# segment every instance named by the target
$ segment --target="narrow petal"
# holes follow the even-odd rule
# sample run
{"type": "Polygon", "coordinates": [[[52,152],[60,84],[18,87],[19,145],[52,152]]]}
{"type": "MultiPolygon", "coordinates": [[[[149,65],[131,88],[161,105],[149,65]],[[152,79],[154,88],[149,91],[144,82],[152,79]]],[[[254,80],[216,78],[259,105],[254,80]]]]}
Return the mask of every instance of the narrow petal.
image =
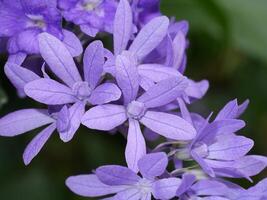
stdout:
{"type": "Polygon", "coordinates": [[[159,134],[165,137],[170,139],[181,140],[189,140],[193,139],[196,135],[196,131],[191,124],[186,121],[183,119],[175,115],[170,114],[161,112],[147,111],[145,115],[140,121],[147,127],[159,134]]]}
{"type": "Polygon", "coordinates": [[[118,185],[133,185],[137,183],[140,179],[140,177],[134,172],[128,168],[126,167],[115,165],[106,165],[108,166],[103,166],[96,169],[96,174],[100,181],[105,184],[113,186],[118,185]]]}
{"type": "Polygon", "coordinates": [[[85,103],[83,102],[77,102],[69,108],[69,128],[66,130],[59,133],[60,135],[61,140],[65,142],[69,142],[73,137],[80,126],[81,122],[81,120],[85,112],[85,103]]]}
{"type": "Polygon", "coordinates": [[[92,93],[89,99],[89,102],[93,105],[99,105],[107,103],[118,100],[121,96],[121,92],[120,90],[115,84],[111,83],[106,83],[99,85],[92,93]]]}
{"type": "Polygon", "coordinates": [[[185,54],[185,52],[187,44],[186,38],[183,32],[181,31],[179,31],[176,35],[173,41],[173,51],[174,57],[173,62],[173,66],[175,69],[179,69],[181,66],[182,65],[185,54]]]}
{"type": "Polygon", "coordinates": [[[143,65],[139,65],[138,68],[139,75],[151,79],[149,80],[153,80],[155,82],[159,82],[166,79],[174,77],[180,77],[182,76],[176,69],[164,66],[165,65],[155,64],[141,64],[143,65]]]}
{"type": "Polygon", "coordinates": [[[227,103],[224,107],[218,114],[215,120],[232,119],[234,119],[237,114],[238,110],[238,103],[236,99],[234,100],[233,100],[227,103]]]}
{"type": "Polygon", "coordinates": [[[105,184],[104,184],[98,179],[96,175],[91,174],[89,175],[84,175],[72,176],[67,179],[66,182],[67,187],[73,192],[78,195],[85,197],[97,197],[106,195],[110,194],[114,194],[125,189],[124,187],[116,186],[109,186],[105,184]]]}
{"type": "Polygon", "coordinates": [[[123,106],[108,104],[104,105],[102,105],[91,108],[90,110],[86,112],[82,119],[82,124],[88,127],[88,128],[100,130],[107,130],[105,131],[111,130],[122,124],[126,121],[127,118],[125,109],[123,106]]]}
{"type": "Polygon", "coordinates": [[[169,23],[169,19],[165,16],[161,16],[153,19],[147,24],[142,28],[130,47],[129,50],[136,55],[139,60],[141,60],[160,44],[160,43],[166,35],[168,29],[169,23]]]}
{"type": "Polygon", "coordinates": [[[125,153],[126,161],[128,165],[129,168],[135,172],[137,172],[139,171],[138,166],[138,162],[145,154],[146,156],[146,146],[145,141],[140,128],[139,122],[135,120],[131,119],[129,121],[129,127],[127,139],[127,143],[125,153]]]}
{"type": "Polygon", "coordinates": [[[59,105],[63,104],[72,103],[76,101],[77,100],[73,93],[71,89],[66,86],[55,81],[51,79],[42,78],[44,79],[39,79],[26,84],[24,90],[27,95],[28,96],[39,102],[49,105],[59,105]]]}
{"type": "Polygon", "coordinates": [[[117,10],[115,15],[114,24],[114,30],[113,34],[114,38],[114,49],[115,55],[117,55],[121,53],[122,51],[126,49],[128,42],[131,36],[132,32],[133,21],[132,10],[127,0],[121,0],[118,5],[117,10]]]}
{"type": "Polygon", "coordinates": [[[138,167],[143,177],[150,179],[152,179],[163,174],[165,171],[167,167],[168,163],[168,158],[166,154],[167,153],[160,152],[158,153],[151,153],[144,156],[138,161],[138,167]]]}
{"type": "Polygon", "coordinates": [[[166,179],[161,179],[157,181],[153,184],[153,196],[158,199],[171,199],[175,197],[176,196],[176,192],[178,188],[181,183],[181,179],[177,178],[164,178],[166,179]]]}
{"type": "Polygon", "coordinates": [[[47,33],[43,33],[38,36],[39,40],[39,44],[40,50],[41,55],[49,66],[50,68],[56,76],[66,83],[68,86],[72,87],[75,82],[77,82],[82,81],[81,77],[76,66],[70,53],[68,50],[60,40],[53,36],[47,33]]]}
{"type": "Polygon", "coordinates": [[[100,78],[103,71],[104,59],[104,49],[103,45],[101,41],[98,40],[93,42],[86,48],[84,55],[83,63],[84,67],[84,78],[89,84],[89,85],[92,89],[96,87],[97,83],[98,83],[100,78]]]}
{"type": "Polygon", "coordinates": [[[182,118],[189,122],[191,124],[193,124],[192,117],[191,119],[191,114],[188,110],[186,105],[182,99],[183,98],[179,98],[177,99],[179,106],[182,118]]]}
{"type": "Polygon", "coordinates": [[[35,109],[25,109],[23,110],[19,110],[9,114],[5,116],[0,119],[0,135],[3,136],[11,137],[22,134],[29,131],[51,123],[55,121],[48,115],[47,110],[35,109]]]}
{"type": "Polygon", "coordinates": [[[218,141],[210,145],[208,150],[209,152],[208,158],[210,159],[225,160],[235,160],[245,155],[250,151],[254,144],[253,140],[250,139],[242,136],[238,136],[230,135],[232,136],[227,136],[219,137],[218,141]]]}
{"type": "Polygon", "coordinates": [[[239,104],[238,111],[236,117],[237,118],[244,113],[248,106],[249,102],[248,98],[247,100],[245,100],[240,106],[239,104]]]}
{"type": "Polygon", "coordinates": [[[35,156],[39,153],[44,145],[48,140],[54,131],[55,131],[56,127],[55,123],[53,123],[38,134],[29,144],[26,148],[23,155],[24,164],[26,165],[30,164],[30,163],[35,156]]]}
{"type": "Polygon", "coordinates": [[[185,174],[187,173],[183,174],[181,183],[178,188],[176,192],[176,195],[179,196],[180,196],[191,188],[193,184],[196,180],[196,177],[195,176],[191,174],[185,174]]]}
{"type": "Polygon", "coordinates": [[[18,89],[23,91],[25,85],[30,82],[34,80],[39,79],[40,77],[31,71],[23,67],[13,63],[7,62],[4,67],[5,73],[14,86],[18,89]]]}
{"type": "Polygon", "coordinates": [[[122,91],[124,98],[124,104],[126,105],[132,101],[136,98],[139,87],[139,77],[138,72],[136,67],[129,57],[130,56],[122,55],[118,55],[116,61],[116,79],[118,84],[122,91]]]}
{"type": "Polygon", "coordinates": [[[173,101],[182,94],[182,93],[187,86],[187,79],[183,77],[179,78],[172,78],[161,81],[148,89],[143,95],[138,98],[138,101],[143,102],[147,108],[153,108],[162,106],[167,104],[173,101]]]}
{"type": "Polygon", "coordinates": [[[83,51],[83,48],[81,43],[78,37],[72,32],[65,29],[63,29],[63,37],[64,35],[63,42],[64,44],[69,51],[72,56],[75,57],[81,55],[83,51]]]}

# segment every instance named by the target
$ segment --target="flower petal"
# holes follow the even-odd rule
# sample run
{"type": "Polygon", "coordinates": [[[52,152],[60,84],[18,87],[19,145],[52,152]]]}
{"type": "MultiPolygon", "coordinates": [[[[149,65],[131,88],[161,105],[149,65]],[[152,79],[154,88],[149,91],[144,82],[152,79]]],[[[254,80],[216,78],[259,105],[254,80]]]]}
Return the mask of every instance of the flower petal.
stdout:
{"type": "Polygon", "coordinates": [[[191,124],[186,121],[183,119],[175,115],[161,112],[149,111],[147,111],[145,115],[140,120],[145,126],[159,134],[165,137],[170,139],[181,140],[189,140],[193,139],[196,135],[196,131],[191,124]]]}
{"type": "Polygon", "coordinates": [[[67,179],[66,182],[67,187],[73,192],[78,195],[85,197],[97,197],[116,193],[125,189],[124,187],[116,186],[109,186],[103,183],[98,179],[96,175],[91,174],[89,175],[84,175],[72,176],[67,179]]]}
{"type": "Polygon", "coordinates": [[[5,73],[14,86],[19,90],[24,90],[24,86],[28,83],[32,81],[41,78],[33,72],[25,68],[14,63],[7,62],[4,67],[5,73]]]}
{"type": "Polygon", "coordinates": [[[56,127],[55,123],[53,123],[42,131],[36,136],[34,138],[28,145],[25,150],[23,154],[23,156],[24,164],[26,165],[30,164],[30,163],[35,156],[39,153],[44,145],[48,140],[54,131],[55,131],[56,127]]]}
{"type": "Polygon", "coordinates": [[[208,157],[209,159],[226,160],[235,160],[245,155],[250,151],[254,144],[253,140],[250,139],[242,136],[237,136],[233,135],[227,136],[229,135],[225,136],[219,137],[216,142],[210,145],[208,149],[209,153],[208,157]]]}
{"type": "Polygon", "coordinates": [[[0,119],[0,135],[10,137],[22,134],[29,131],[50,123],[55,122],[53,121],[55,120],[48,116],[47,110],[37,109],[26,109],[22,110],[19,110],[11,113],[5,116],[0,119]]]}
{"type": "Polygon", "coordinates": [[[138,68],[139,75],[147,78],[154,81],[154,82],[158,82],[169,78],[176,77],[180,77],[182,76],[176,69],[164,66],[165,65],[155,64],[141,64],[143,65],[139,65],[138,68]]]}
{"type": "Polygon", "coordinates": [[[160,44],[164,37],[166,36],[169,24],[169,19],[165,16],[159,16],[161,17],[156,17],[153,19],[141,29],[139,33],[131,45],[129,49],[132,53],[136,55],[139,60],[141,60],[160,44]]]}
{"type": "Polygon", "coordinates": [[[125,109],[123,106],[108,104],[104,105],[102,105],[91,108],[90,110],[86,112],[82,119],[82,124],[88,127],[88,128],[100,130],[107,130],[105,131],[111,130],[122,124],[126,121],[127,118],[125,109]]]}
{"type": "Polygon", "coordinates": [[[77,102],[69,108],[69,127],[67,130],[60,132],[59,133],[61,140],[65,142],[69,142],[73,137],[76,132],[80,126],[82,117],[84,115],[85,111],[85,103],[83,102],[77,102]]]}
{"type": "Polygon", "coordinates": [[[42,33],[38,36],[39,42],[40,53],[55,75],[63,81],[69,86],[72,87],[75,82],[77,82],[82,81],[81,77],[77,68],[70,53],[63,43],[60,40],[53,36],[47,33],[42,33]]]}
{"type": "Polygon", "coordinates": [[[124,98],[124,104],[126,105],[136,98],[139,87],[139,77],[138,72],[136,67],[129,56],[125,55],[118,55],[116,61],[116,79],[118,84],[122,91],[124,98]]]}
{"type": "Polygon", "coordinates": [[[122,51],[126,49],[127,45],[132,33],[133,19],[132,9],[131,8],[128,1],[126,0],[121,0],[118,5],[117,10],[115,15],[114,24],[114,34],[113,32],[114,40],[114,49],[115,55],[117,55],[121,53],[122,51]]]}
{"type": "Polygon", "coordinates": [[[152,179],[163,174],[165,171],[167,167],[168,163],[168,158],[166,154],[167,153],[159,152],[157,153],[151,153],[144,156],[138,161],[138,167],[143,177],[150,179],[152,179]]]}
{"type": "Polygon", "coordinates": [[[179,69],[182,65],[184,59],[186,47],[187,47],[187,43],[186,38],[183,32],[179,30],[175,37],[173,41],[173,52],[174,50],[173,56],[174,54],[173,62],[173,66],[175,69],[179,69]]]}
{"type": "Polygon", "coordinates": [[[173,101],[182,94],[182,93],[187,86],[187,79],[183,77],[179,77],[181,78],[171,78],[161,81],[148,89],[143,95],[138,98],[138,101],[142,102],[145,104],[146,108],[153,108],[162,106],[167,104],[173,101]]]}
{"type": "Polygon", "coordinates": [[[146,146],[145,141],[140,128],[139,122],[135,120],[131,119],[129,121],[129,127],[127,139],[127,143],[125,153],[126,161],[128,165],[129,168],[135,172],[137,172],[139,171],[138,166],[138,162],[146,153],[146,146]]]}
{"type": "Polygon", "coordinates": [[[83,51],[83,48],[81,43],[78,37],[72,32],[65,29],[63,29],[63,35],[64,37],[62,42],[64,43],[66,47],[69,51],[72,56],[75,57],[81,55],[83,51]]]}
{"type": "Polygon", "coordinates": [[[136,188],[130,188],[124,191],[119,192],[118,194],[114,196],[114,200],[140,200],[141,196],[141,192],[136,188]]]}
{"type": "Polygon", "coordinates": [[[72,103],[76,101],[77,100],[73,93],[71,89],[66,86],[55,81],[51,79],[42,78],[44,79],[39,79],[26,84],[24,90],[27,95],[28,96],[39,102],[49,105],[59,105],[63,104],[72,103]]]}
{"type": "Polygon", "coordinates": [[[89,85],[92,89],[96,87],[97,83],[98,83],[100,78],[103,71],[104,59],[104,49],[103,45],[101,41],[98,40],[93,42],[86,48],[84,55],[83,63],[84,67],[84,78],[89,84],[89,85]]]}
{"type": "Polygon", "coordinates": [[[115,165],[109,165],[105,166],[102,166],[96,169],[96,174],[100,181],[105,184],[113,186],[118,185],[133,185],[137,183],[140,179],[140,177],[134,172],[128,168],[126,167],[115,165]]]}
{"type": "Polygon", "coordinates": [[[153,196],[157,199],[171,199],[175,197],[176,196],[176,192],[178,188],[181,183],[181,179],[177,178],[164,178],[166,179],[161,179],[154,182],[153,187],[153,196]]]}
{"type": "Polygon", "coordinates": [[[89,99],[89,102],[94,105],[98,105],[108,103],[112,101],[118,100],[121,96],[121,92],[120,90],[115,84],[111,83],[105,83],[100,85],[94,90],[93,91],[89,99]]]}

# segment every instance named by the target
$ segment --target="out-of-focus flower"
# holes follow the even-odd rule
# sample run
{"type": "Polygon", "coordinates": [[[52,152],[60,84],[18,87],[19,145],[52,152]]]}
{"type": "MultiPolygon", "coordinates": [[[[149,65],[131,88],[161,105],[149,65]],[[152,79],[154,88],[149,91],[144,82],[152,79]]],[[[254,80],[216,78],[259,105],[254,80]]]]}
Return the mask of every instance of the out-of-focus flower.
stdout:
{"type": "Polygon", "coordinates": [[[8,38],[7,48],[10,54],[14,54],[20,52],[24,52],[28,54],[35,54],[39,53],[39,49],[37,37],[39,33],[43,32],[47,32],[61,39],[63,38],[63,35],[61,25],[61,15],[59,11],[56,7],[56,0],[39,0],[33,1],[29,0],[13,1],[5,0],[0,2],[0,37],[4,37],[8,38]]]}
{"type": "Polygon", "coordinates": [[[113,23],[117,5],[117,2],[114,0],[58,0],[58,5],[63,14],[64,18],[68,21],[80,26],[82,31],[90,36],[95,37],[98,32],[102,32],[104,31],[109,33],[113,33],[113,23]]]}

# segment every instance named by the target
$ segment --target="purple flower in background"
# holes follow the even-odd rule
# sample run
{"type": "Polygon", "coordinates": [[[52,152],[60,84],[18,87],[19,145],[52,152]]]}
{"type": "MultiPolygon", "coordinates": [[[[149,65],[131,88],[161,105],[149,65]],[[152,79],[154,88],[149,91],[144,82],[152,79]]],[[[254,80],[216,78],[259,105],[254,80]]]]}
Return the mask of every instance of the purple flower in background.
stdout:
{"type": "Polygon", "coordinates": [[[27,95],[39,102],[49,105],[60,105],[73,104],[74,109],[68,109],[65,105],[59,114],[57,126],[61,139],[65,142],[70,141],[80,125],[80,121],[85,109],[85,105],[88,103],[92,105],[96,105],[108,103],[119,99],[121,95],[121,92],[115,84],[111,83],[107,83],[99,84],[103,70],[104,60],[104,48],[101,41],[95,41],[89,45],[84,54],[84,69],[83,67],[84,77],[82,78],[76,66],[72,57],[67,49],[62,42],[53,36],[46,33],[39,35],[40,51],[43,58],[49,66],[51,71],[61,80],[59,81],[52,80],[48,77],[35,80],[26,84],[24,90],[27,95]]]}
{"type": "Polygon", "coordinates": [[[132,0],[131,3],[132,8],[134,17],[134,23],[138,28],[139,29],[143,27],[146,24],[152,19],[161,15],[160,10],[160,0],[132,0]]]}
{"type": "Polygon", "coordinates": [[[183,160],[189,160],[192,158],[200,165],[204,172],[213,177],[215,176],[220,176],[237,178],[244,177],[250,179],[249,177],[257,174],[265,168],[267,164],[265,157],[257,156],[246,156],[255,143],[252,140],[242,136],[235,135],[234,133],[245,126],[244,121],[235,119],[244,111],[247,105],[247,101],[240,106],[238,105],[236,100],[235,100],[228,103],[219,113],[214,121],[210,123],[208,122],[209,118],[207,120],[203,119],[199,119],[195,122],[191,118],[189,112],[182,111],[182,116],[195,124],[195,127],[198,133],[194,140],[182,150],[177,150],[177,158],[183,160]]]}
{"type": "Polygon", "coordinates": [[[168,159],[165,153],[160,152],[146,155],[139,160],[138,165],[138,169],[142,176],[137,175],[134,171],[125,167],[116,165],[110,165],[104,166],[97,168],[95,174],[74,176],[70,177],[66,180],[66,184],[70,189],[70,190],[79,195],[86,197],[100,197],[112,194],[117,194],[109,199],[120,200],[130,199],[139,200],[151,200],[152,196],[157,199],[171,199],[176,196],[176,191],[180,184],[181,184],[181,180],[178,178],[159,178],[165,171],[168,164],[168,159]]]}
{"type": "Polygon", "coordinates": [[[19,52],[23,52],[28,54],[32,54],[39,53],[39,48],[37,38],[38,34],[42,32],[47,32],[56,36],[61,39],[63,36],[61,28],[61,16],[59,12],[56,8],[56,0],[37,0],[33,1],[29,0],[12,1],[6,0],[0,1],[0,37],[4,37],[8,38],[7,48],[10,54],[14,54],[19,52]]]}
{"type": "Polygon", "coordinates": [[[68,21],[72,22],[77,25],[79,25],[82,31],[90,36],[95,37],[98,32],[103,31],[110,33],[114,32],[113,31],[113,25],[114,17],[117,5],[117,2],[114,0],[58,0],[58,6],[62,11],[64,18],[68,21]]]}
{"type": "Polygon", "coordinates": [[[129,125],[125,155],[128,167],[134,171],[138,171],[137,162],[146,152],[146,144],[140,128],[139,122],[159,134],[167,138],[179,140],[192,140],[195,136],[195,130],[192,125],[180,117],[172,114],[162,112],[155,110],[157,108],[167,104],[174,100],[183,92],[187,85],[187,81],[184,77],[167,79],[162,81],[151,87],[143,94],[137,98],[139,87],[139,76],[136,68],[128,57],[124,55],[118,55],[116,66],[117,67],[116,78],[118,84],[122,91],[124,99],[124,104],[122,105],[109,104],[97,106],[92,108],[86,112],[82,120],[83,125],[87,126],[88,128],[100,130],[111,130],[123,124],[128,119],[129,125]]]}

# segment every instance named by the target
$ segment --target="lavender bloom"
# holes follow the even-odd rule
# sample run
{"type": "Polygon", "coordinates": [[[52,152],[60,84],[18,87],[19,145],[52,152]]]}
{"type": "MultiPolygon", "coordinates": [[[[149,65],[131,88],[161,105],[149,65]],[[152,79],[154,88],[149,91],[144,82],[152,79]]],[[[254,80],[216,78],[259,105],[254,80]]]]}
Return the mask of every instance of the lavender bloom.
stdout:
{"type": "MultiPolygon", "coordinates": [[[[198,133],[195,139],[187,146],[182,150],[178,151],[176,155],[180,160],[185,160],[193,158],[201,167],[204,171],[206,173],[212,177],[216,176],[220,176],[238,178],[244,177],[250,180],[250,176],[253,176],[257,174],[265,168],[267,164],[265,157],[249,155],[251,156],[246,156],[255,143],[252,140],[242,136],[238,136],[233,133],[244,127],[245,123],[241,120],[234,119],[242,113],[247,104],[247,101],[239,107],[236,100],[235,100],[228,103],[220,112],[215,120],[209,124],[208,120],[202,119],[195,124],[198,133]]],[[[182,112],[183,117],[193,122],[188,112],[182,112]]]]}
{"type": "Polygon", "coordinates": [[[116,165],[110,165],[104,166],[97,168],[95,174],[74,176],[67,178],[66,184],[73,192],[79,195],[86,197],[99,197],[112,194],[116,194],[116,195],[108,199],[117,200],[133,199],[136,200],[151,200],[152,196],[157,199],[171,199],[175,197],[176,191],[180,184],[181,184],[181,180],[178,178],[159,178],[165,171],[168,164],[168,159],[165,153],[160,152],[146,155],[139,160],[138,165],[138,169],[142,176],[137,175],[134,171],[125,167],[116,165]]]}
{"type": "MultiPolygon", "coordinates": [[[[114,22],[114,31],[113,35],[114,41],[114,50],[115,58],[111,54],[109,57],[109,62],[104,66],[105,71],[114,75],[115,77],[116,69],[116,62],[117,56],[126,52],[127,50],[127,54],[131,56],[140,77],[140,84],[142,88],[146,90],[159,81],[173,77],[180,77],[182,76],[177,67],[174,66],[182,65],[185,54],[186,41],[185,36],[186,32],[183,27],[185,22],[181,22],[181,25],[170,28],[175,30],[178,29],[177,37],[175,37],[173,42],[168,40],[169,36],[168,35],[169,20],[164,16],[154,18],[142,28],[130,46],[127,47],[133,31],[133,13],[127,0],[121,0],[117,9],[114,22]],[[155,57],[149,60],[148,58],[151,54],[155,54],[156,49],[165,49],[166,45],[170,51],[172,63],[157,63],[155,57]],[[165,44],[167,42],[171,42],[171,47],[165,44]]],[[[196,83],[190,80],[188,88],[185,91],[186,96],[194,99],[197,98],[201,98],[206,92],[208,88],[208,81],[203,81],[196,83]]],[[[172,32],[169,33],[173,35],[172,32]]]]}
{"type": "Polygon", "coordinates": [[[106,83],[99,85],[99,83],[103,69],[104,59],[104,49],[102,44],[100,41],[96,41],[90,44],[86,50],[84,56],[84,77],[83,80],[69,52],[63,44],[63,43],[53,36],[46,33],[39,34],[39,39],[41,55],[49,66],[51,70],[64,84],[46,77],[35,80],[26,84],[24,90],[27,95],[39,102],[49,105],[59,105],[74,104],[77,109],[69,110],[65,107],[59,114],[59,118],[63,120],[57,124],[61,139],[65,142],[70,141],[80,125],[80,120],[84,112],[85,106],[88,103],[92,105],[97,105],[107,103],[119,99],[121,95],[121,92],[115,84],[111,83],[106,83]]]}
{"type": "Polygon", "coordinates": [[[117,68],[116,77],[118,84],[122,91],[124,99],[124,104],[122,105],[109,104],[97,106],[86,112],[82,120],[82,124],[92,129],[103,130],[111,130],[123,124],[128,119],[129,125],[125,155],[127,161],[128,167],[134,171],[138,171],[137,162],[146,152],[146,148],[145,141],[141,132],[139,122],[140,122],[150,129],[167,138],[179,140],[192,140],[195,136],[195,129],[190,124],[180,117],[172,114],[155,111],[155,109],[171,102],[179,96],[187,86],[187,80],[184,78],[173,78],[164,80],[153,86],[143,94],[137,98],[139,87],[139,78],[137,70],[132,64],[131,60],[125,55],[119,55],[117,61],[117,68]]]}
{"type": "Polygon", "coordinates": [[[117,5],[116,0],[59,0],[58,3],[59,8],[62,10],[63,15],[66,20],[72,22],[77,25],[79,25],[82,31],[90,36],[95,37],[99,31],[103,32],[103,31],[111,33],[113,32],[113,25],[114,17],[117,5]]]}
{"type": "Polygon", "coordinates": [[[16,1],[11,1],[5,0],[0,2],[0,37],[5,37],[9,38],[7,46],[9,53],[13,54],[17,53],[21,51],[26,53],[31,54],[39,53],[39,49],[37,39],[38,34],[45,31],[50,33],[54,35],[59,38],[63,38],[61,27],[61,18],[60,14],[56,8],[55,0],[44,0],[32,1],[28,0],[16,1]]]}
{"type": "MultiPolygon", "coordinates": [[[[109,57],[109,62],[105,66],[105,71],[114,75],[116,75],[116,64],[117,56],[123,54],[131,55],[132,59],[135,64],[134,68],[135,67],[139,69],[139,67],[145,57],[158,46],[158,45],[163,39],[167,33],[169,22],[167,16],[157,17],[152,20],[142,28],[130,46],[128,48],[128,44],[133,32],[133,15],[132,10],[127,0],[121,0],[118,6],[115,17],[114,22],[114,31],[113,35],[114,41],[114,58],[111,53],[109,57]]],[[[146,83],[143,79],[142,73],[138,72],[141,77],[140,83],[142,87],[152,82],[146,83]]],[[[162,69],[161,76],[165,70],[167,74],[172,73],[172,71],[169,72],[169,68],[165,67],[167,68],[162,69]]],[[[153,85],[153,81],[151,85],[149,86],[153,85]]],[[[176,72],[173,73],[177,74],[176,72]]]]}

